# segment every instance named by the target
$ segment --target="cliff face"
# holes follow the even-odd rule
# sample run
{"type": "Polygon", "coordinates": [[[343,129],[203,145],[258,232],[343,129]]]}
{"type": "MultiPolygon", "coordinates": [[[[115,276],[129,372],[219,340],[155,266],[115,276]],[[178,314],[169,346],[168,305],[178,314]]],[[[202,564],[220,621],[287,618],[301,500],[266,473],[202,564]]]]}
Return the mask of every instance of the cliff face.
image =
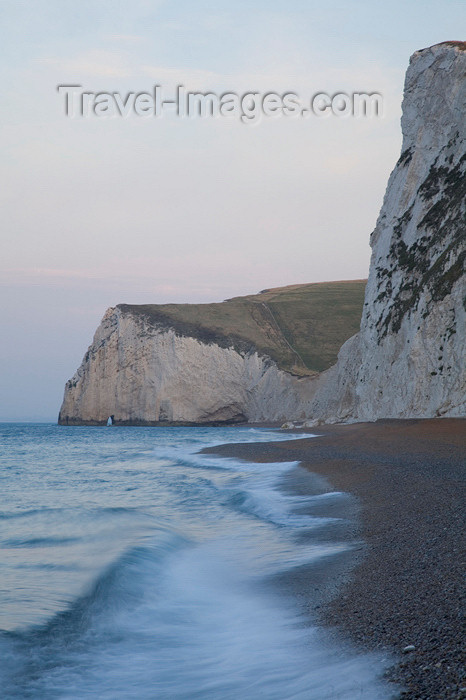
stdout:
{"type": "Polygon", "coordinates": [[[103,319],[78,371],[67,383],[59,420],[63,424],[104,423],[111,414],[117,422],[134,424],[202,423],[274,420],[282,420],[290,416],[297,419],[303,418],[308,410],[314,387],[306,378],[300,378],[279,369],[276,363],[251,349],[236,349],[231,345],[225,347],[183,334],[126,306],[109,308],[103,319]]]}
{"type": "Polygon", "coordinates": [[[112,414],[120,422],[158,424],[310,419],[317,422],[326,422],[462,415],[466,414],[465,355],[466,307],[465,290],[466,222],[466,43],[448,42],[414,53],[407,72],[402,116],[403,150],[390,178],[377,225],[371,237],[372,255],[360,331],[343,345],[333,368],[337,347],[356,330],[364,282],[299,285],[210,305],[120,306],[108,310],[77,373],[66,385],[59,423],[102,423],[112,414]],[[318,376],[311,372],[331,367],[318,376]]]}
{"type": "Polygon", "coordinates": [[[300,419],[307,415],[315,385],[309,380],[318,371],[334,364],[341,344],[357,330],[361,317],[365,280],[302,285],[265,290],[258,294],[210,304],[120,305],[107,311],[77,373],[67,383],[58,422],[68,424],[104,423],[113,414],[117,422],[146,424],[199,423],[300,419]]]}
{"type": "Polygon", "coordinates": [[[340,351],[337,364],[318,378],[319,388],[312,403],[310,417],[319,421],[368,420],[390,417],[460,416],[466,414],[465,349],[466,163],[466,42],[448,42],[414,53],[406,76],[402,121],[403,143],[401,155],[389,180],[382,208],[371,239],[372,255],[360,332],[345,343],[340,351]]]}

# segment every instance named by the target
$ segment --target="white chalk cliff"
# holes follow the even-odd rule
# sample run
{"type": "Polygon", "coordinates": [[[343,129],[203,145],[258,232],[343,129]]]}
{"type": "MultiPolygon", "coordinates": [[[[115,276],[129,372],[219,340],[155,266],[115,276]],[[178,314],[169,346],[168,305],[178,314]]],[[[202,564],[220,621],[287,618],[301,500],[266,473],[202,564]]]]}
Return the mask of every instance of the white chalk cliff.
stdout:
{"type": "Polygon", "coordinates": [[[67,382],[59,422],[67,424],[103,423],[113,414],[117,422],[130,424],[203,423],[273,420],[279,421],[289,417],[298,419],[305,417],[314,388],[310,382],[279,369],[276,363],[250,349],[241,350],[227,343],[223,346],[181,333],[162,322],[158,322],[131,307],[120,305],[107,311],[76,374],[67,382]]]}
{"type": "Polygon", "coordinates": [[[253,347],[245,348],[187,333],[122,305],[108,310],[78,371],[67,383],[59,423],[103,423],[113,414],[118,422],[156,424],[308,419],[318,422],[328,422],[438,416],[460,416],[466,414],[465,358],[466,316],[465,283],[466,229],[466,43],[448,42],[414,53],[407,71],[402,120],[403,150],[388,183],[384,201],[371,241],[372,255],[360,332],[342,345],[337,364],[316,378],[293,376],[253,347]]]}
{"type": "Polygon", "coordinates": [[[402,120],[403,143],[401,155],[390,177],[381,211],[371,239],[372,255],[360,332],[345,343],[340,351],[337,364],[318,378],[319,385],[308,416],[318,422],[328,422],[440,416],[464,416],[466,412],[465,351],[466,288],[465,281],[466,227],[466,42],[447,42],[413,53],[406,76],[402,120]]]}

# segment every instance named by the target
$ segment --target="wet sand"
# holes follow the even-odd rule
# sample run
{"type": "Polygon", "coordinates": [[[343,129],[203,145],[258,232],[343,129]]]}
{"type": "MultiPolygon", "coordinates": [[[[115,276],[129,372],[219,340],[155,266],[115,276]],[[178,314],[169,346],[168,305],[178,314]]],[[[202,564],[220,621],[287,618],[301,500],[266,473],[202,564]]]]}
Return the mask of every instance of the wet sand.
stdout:
{"type": "MultiPolygon", "coordinates": [[[[327,586],[331,595],[322,596],[321,620],[334,626],[363,648],[394,654],[398,661],[389,671],[388,677],[403,687],[402,698],[422,700],[458,700],[466,697],[466,679],[464,669],[465,630],[464,619],[464,536],[466,441],[466,419],[433,419],[429,420],[389,420],[349,425],[324,426],[307,431],[321,436],[277,443],[220,446],[209,450],[221,455],[260,461],[298,461],[314,473],[326,478],[334,488],[354,495],[359,503],[360,536],[366,544],[348,577],[340,576],[337,589],[327,586]],[[414,651],[402,651],[408,646],[414,646],[414,651]]],[[[314,584],[313,579],[300,574],[299,586],[304,597],[314,584]]]]}

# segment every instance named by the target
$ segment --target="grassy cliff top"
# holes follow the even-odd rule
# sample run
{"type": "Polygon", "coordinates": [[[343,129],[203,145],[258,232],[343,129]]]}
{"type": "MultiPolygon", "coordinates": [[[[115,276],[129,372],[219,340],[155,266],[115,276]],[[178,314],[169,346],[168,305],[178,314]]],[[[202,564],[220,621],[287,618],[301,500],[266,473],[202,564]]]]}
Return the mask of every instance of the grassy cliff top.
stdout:
{"type": "Polygon", "coordinates": [[[238,349],[246,351],[254,348],[276,361],[281,368],[299,375],[304,375],[325,370],[335,363],[340,346],[351,336],[359,330],[366,280],[357,280],[294,285],[264,290],[259,294],[229,299],[220,303],[194,304],[134,305],[121,304],[117,307],[124,312],[142,315],[155,324],[172,328],[178,333],[194,337],[206,342],[215,342],[224,347],[232,345],[238,349]]]}

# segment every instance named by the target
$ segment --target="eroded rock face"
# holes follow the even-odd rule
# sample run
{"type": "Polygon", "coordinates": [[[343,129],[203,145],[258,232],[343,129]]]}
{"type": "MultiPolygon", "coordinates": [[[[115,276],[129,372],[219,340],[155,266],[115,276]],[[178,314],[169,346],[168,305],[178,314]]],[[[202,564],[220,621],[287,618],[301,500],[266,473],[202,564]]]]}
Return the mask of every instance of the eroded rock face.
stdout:
{"type": "Polygon", "coordinates": [[[465,353],[466,171],[466,43],[448,42],[414,53],[406,76],[402,122],[403,140],[402,153],[389,180],[382,208],[371,239],[372,255],[360,333],[343,344],[336,365],[321,376],[310,415],[319,422],[411,417],[460,416],[466,413],[465,353]]]}
{"type": "Polygon", "coordinates": [[[210,342],[152,321],[126,307],[109,308],[78,371],[67,384],[59,421],[63,423],[104,423],[111,414],[120,422],[153,424],[299,420],[305,417],[315,422],[325,422],[465,415],[465,348],[466,162],[465,108],[466,104],[466,43],[448,42],[414,53],[407,71],[402,121],[403,141],[402,153],[390,178],[376,228],[371,237],[372,257],[360,333],[350,339],[342,346],[337,364],[316,378],[300,378],[279,369],[272,360],[251,350],[210,342]]]}
{"type": "Polygon", "coordinates": [[[299,419],[304,417],[308,411],[314,387],[308,380],[299,378],[278,369],[275,363],[253,351],[241,352],[231,347],[221,347],[215,343],[207,343],[151,321],[144,316],[116,306],[107,311],[77,372],[67,384],[58,422],[66,424],[106,423],[108,416],[114,415],[116,421],[135,424],[204,423],[272,420],[280,421],[288,417],[299,419]]]}

